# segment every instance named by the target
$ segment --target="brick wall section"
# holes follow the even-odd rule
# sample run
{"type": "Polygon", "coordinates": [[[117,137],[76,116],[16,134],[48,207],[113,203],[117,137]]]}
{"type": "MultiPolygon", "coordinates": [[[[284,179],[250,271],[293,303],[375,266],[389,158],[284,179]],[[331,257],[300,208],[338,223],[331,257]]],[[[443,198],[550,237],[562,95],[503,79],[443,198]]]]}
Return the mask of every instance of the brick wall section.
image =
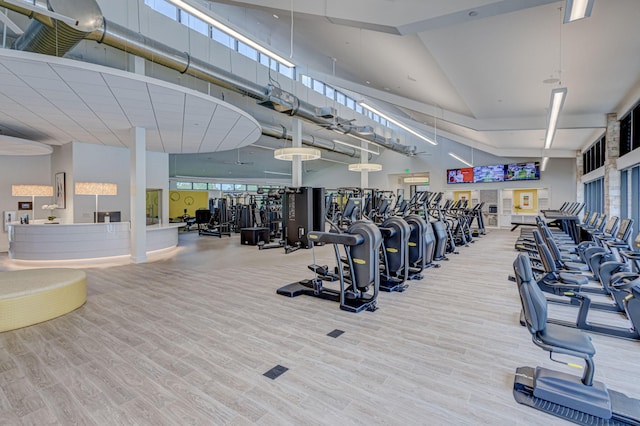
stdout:
{"type": "Polygon", "coordinates": [[[616,161],[619,157],[619,146],[620,124],[615,113],[609,113],[607,116],[606,147],[604,183],[604,198],[605,212],[608,217],[614,216],[620,216],[621,196],[621,184],[620,173],[617,169],[616,161]]]}

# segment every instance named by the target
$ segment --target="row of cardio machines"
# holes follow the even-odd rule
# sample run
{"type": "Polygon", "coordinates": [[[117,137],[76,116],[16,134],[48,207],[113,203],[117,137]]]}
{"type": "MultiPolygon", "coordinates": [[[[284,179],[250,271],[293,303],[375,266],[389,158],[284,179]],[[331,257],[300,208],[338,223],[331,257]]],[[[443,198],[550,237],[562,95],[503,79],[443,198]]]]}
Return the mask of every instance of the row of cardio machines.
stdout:
{"type": "Polygon", "coordinates": [[[447,237],[444,224],[436,220],[432,223],[414,211],[407,209],[404,216],[395,216],[397,209],[391,207],[391,200],[384,196],[374,202],[375,208],[371,209],[362,198],[350,197],[337,214],[331,209],[334,221],[329,221],[330,232],[311,231],[307,234],[312,245],[333,244],[336,265],[332,270],[326,265],[316,265],[314,252],[314,263],[308,267],[314,272],[314,277],[289,284],[276,290],[278,294],[293,297],[303,294],[339,302],[341,309],[353,312],[376,309],[379,290],[391,292],[403,292],[408,286],[408,281],[423,279],[422,271],[432,266],[439,267],[433,261],[446,260],[447,237]],[[334,289],[326,286],[326,282],[338,282],[340,288],[334,289]]]}
{"type": "MultiPolygon", "coordinates": [[[[612,217],[607,220],[605,215],[586,213],[581,224],[575,232],[553,231],[539,218],[537,228],[531,232],[534,249],[526,250],[521,247],[513,266],[522,306],[522,322],[531,333],[534,344],[549,352],[552,360],[555,353],[583,359],[584,366],[578,365],[583,371],[582,377],[541,367],[521,367],[517,369],[514,384],[514,397],[518,402],[579,424],[598,425],[640,425],[640,401],[610,389],[603,383],[594,380],[594,356],[596,351],[589,336],[583,330],[624,338],[639,339],[640,315],[640,234],[630,243],[634,220],[612,217]],[[631,324],[628,329],[590,323],[586,318],[590,309],[598,309],[625,316],[631,324]],[[577,306],[577,320],[573,322],[562,321],[548,317],[548,302],[562,303],[577,306]],[[595,294],[609,299],[611,303],[592,303],[591,298],[595,294]],[[574,240],[576,232],[587,239],[576,244],[574,240]]],[[[574,363],[560,362],[575,367],[574,363]]]]}

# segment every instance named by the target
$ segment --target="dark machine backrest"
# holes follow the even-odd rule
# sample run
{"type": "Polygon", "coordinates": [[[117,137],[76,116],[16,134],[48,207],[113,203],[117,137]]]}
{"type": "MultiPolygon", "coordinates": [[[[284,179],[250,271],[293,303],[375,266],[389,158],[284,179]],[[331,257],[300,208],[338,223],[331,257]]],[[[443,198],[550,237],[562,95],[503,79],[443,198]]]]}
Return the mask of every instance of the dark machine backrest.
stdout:
{"type": "Polygon", "coordinates": [[[525,320],[527,327],[532,334],[543,333],[546,328],[547,318],[547,302],[543,293],[533,278],[529,257],[526,253],[520,253],[514,262],[513,266],[520,297],[525,320]]]}
{"type": "Polygon", "coordinates": [[[547,246],[555,264],[560,265],[562,261],[562,255],[549,230],[546,227],[545,230],[544,239],[547,246]]]}
{"type": "Polygon", "coordinates": [[[405,217],[405,221],[410,225],[411,229],[409,240],[409,262],[412,264],[422,259],[421,265],[424,267],[426,260],[425,254],[426,252],[426,238],[427,228],[429,225],[422,217],[413,214],[405,217]]]}
{"type": "Polygon", "coordinates": [[[196,210],[195,215],[197,224],[208,224],[210,221],[212,214],[209,210],[203,209],[198,209],[200,210],[196,210]]]}
{"type": "Polygon", "coordinates": [[[606,235],[611,235],[616,231],[619,221],[619,217],[615,216],[611,216],[608,220],[604,229],[603,232],[606,235]]]}
{"type": "Polygon", "coordinates": [[[430,265],[433,261],[436,247],[436,238],[433,229],[432,225],[429,221],[425,221],[427,226],[425,238],[426,243],[425,248],[425,261],[426,265],[430,265]]]}
{"type": "Polygon", "coordinates": [[[354,269],[352,273],[354,277],[353,281],[358,288],[364,288],[379,280],[379,252],[382,241],[382,236],[380,231],[376,225],[371,222],[365,221],[356,221],[348,227],[347,233],[360,235],[364,238],[364,242],[358,245],[349,247],[354,269]]]}
{"type": "Polygon", "coordinates": [[[541,234],[536,230],[534,230],[533,233],[539,257],[543,265],[545,272],[549,273],[553,273],[557,272],[557,268],[552,254],[550,250],[544,240],[541,234]]]}
{"type": "Polygon", "coordinates": [[[395,234],[384,239],[384,248],[387,252],[387,256],[388,264],[386,265],[388,272],[395,273],[399,272],[405,267],[408,260],[408,243],[411,231],[409,225],[404,219],[397,217],[388,217],[380,226],[383,228],[390,228],[396,231],[395,234]]]}

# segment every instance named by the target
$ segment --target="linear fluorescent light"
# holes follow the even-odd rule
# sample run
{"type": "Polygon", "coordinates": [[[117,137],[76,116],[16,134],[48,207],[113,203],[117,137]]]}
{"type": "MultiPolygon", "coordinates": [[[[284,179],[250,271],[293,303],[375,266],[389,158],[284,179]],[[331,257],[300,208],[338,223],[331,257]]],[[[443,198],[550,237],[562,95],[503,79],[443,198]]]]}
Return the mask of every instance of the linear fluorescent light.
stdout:
{"type": "Polygon", "coordinates": [[[276,175],[288,176],[292,176],[292,174],[290,173],[278,172],[272,171],[268,171],[266,170],[262,173],[276,175]]]}
{"type": "Polygon", "coordinates": [[[210,11],[196,4],[191,4],[181,0],[167,0],[170,2],[189,13],[199,18],[228,35],[246,44],[256,50],[285,65],[293,69],[296,65],[290,61],[268,49],[259,44],[235,30],[219,21],[212,16],[210,11]]]}
{"type": "Polygon", "coordinates": [[[335,139],[334,138],[333,142],[350,148],[357,149],[362,151],[371,153],[376,155],[380,155],[380,153],[378,150],[377,152],[369,149],[354,145],[349,144],[345,142],[335,139]]]}
{"type": "Polygon", "coordinates": [[[465,160],[454,153],[450,152],[447,154],[454,158],[466,165],[470,167],[473,167],[473,164],[465,160]]]}
{"type": "Polygon", "coordinates": [[[567,0],[566,2],[565,13],[563,22],[567,23],[585,18],[590,17],[594,2],[594,0],[567,0]]]}
{"type": "Polygon", "coordinates": [[[364,102],[360,101],[359,104],[364,108],[376,114],[399,127],[425,141],[433,145],[438,145],[438,143],[430,139],[414,130],[410,128],[404,124],[392,118],[364,102]]]}
{"type": "Polygon", "coordinates": [[[541,171],[545,171],[549,158],[550,157],[543,157],[542,160],[541,167],[541,171]]]}
{"type": "Polygon", "coordinates": [[[557,123],[558,118],[566,97],[567,92],[567,88],[558,88],[552,90],[549,110],[548,123],[547,133],[546,133],[544,149],[549,149],[553,141],[555,134],[557,123]]]}
{"type": "Polygon", "coordinates": [[[429,177],[414,176],[412,177],[405,177],[403,181],[405,182],[403,183],[418,183],[429,184],[429,177]]]}

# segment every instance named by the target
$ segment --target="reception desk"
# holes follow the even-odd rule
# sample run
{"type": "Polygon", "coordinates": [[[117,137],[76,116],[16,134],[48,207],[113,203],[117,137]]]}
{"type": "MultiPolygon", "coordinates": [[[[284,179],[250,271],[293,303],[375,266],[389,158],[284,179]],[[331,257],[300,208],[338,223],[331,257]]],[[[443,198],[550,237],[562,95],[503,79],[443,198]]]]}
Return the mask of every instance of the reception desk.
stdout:
{"type": "MultiPolygon", "coordinates": [[[[130,255],[131,245],[130,239],[131,235],[129,222],[113,222],[109,223],[71,224],[9,224],[9,258],[17,260],[60,260],[101,259],[113,257],[130,255]]],[[[178,225],[147,227],[147,252],[175,247],[178,242],[178,225]]]]}

